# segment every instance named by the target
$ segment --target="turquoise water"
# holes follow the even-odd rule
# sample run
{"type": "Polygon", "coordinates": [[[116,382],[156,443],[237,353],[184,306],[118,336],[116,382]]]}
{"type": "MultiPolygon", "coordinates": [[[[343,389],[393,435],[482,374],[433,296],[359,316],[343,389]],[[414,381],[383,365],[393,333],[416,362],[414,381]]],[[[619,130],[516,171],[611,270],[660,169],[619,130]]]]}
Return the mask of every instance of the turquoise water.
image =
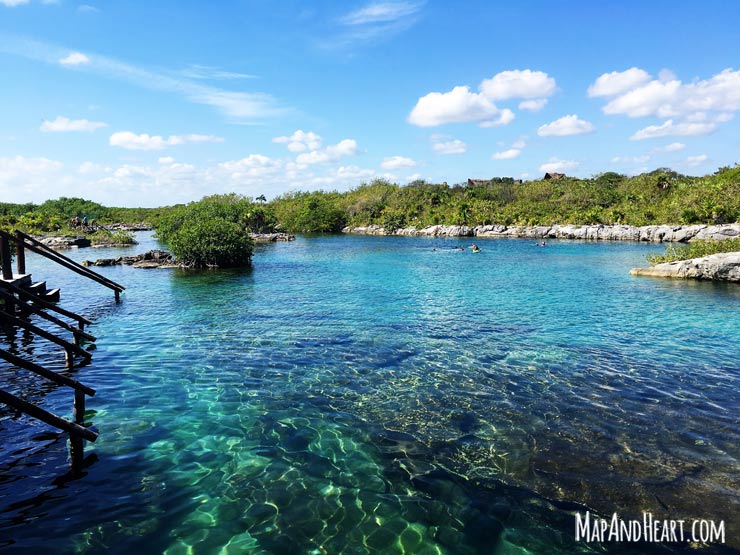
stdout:
{"type": "MultiPolygon", "coordinates": [[[[81,479],[63,479],[69,462],[66,439],[44,426],[0,408],[0,548],[15,553],[357,554],[678,553],[687,547],[575,543],[574,512],[589,507],[603,514],[637,515],[647,509],[660,518],[700,518],[726,521],[728,544],[740,545],[740,286],[631,277],[628,272],[661,246],[626,243],[550,242],[545,249],[525,240],[480,240],[481,254],[452,250],[470,240],[331,236],[301,237],[293,243],[258,246],[251,271],[190,272],[109,267],[99,271],[128,288],[117,306],[110,291],[29,255],[28,268],[62,290],[62,306],[89,316],[98,340],[92,363],[76,371],[76,378],[97,389],[85,417],[101,435],[86,451],[90,461],[81,479]]],[[[3,369],[0,379],[5,387],[25,387],[28,397],[62,416],[71,414],[72,392],[3,369]]],[[[64,356],[42,341],[18,336],[14,345],[44,360],[62,361],[64,356]]],[[[75,259],[106,257],[151,249],[153,241],[144,234],[142,245],[131,249],[69,251],[75,259]]]]}

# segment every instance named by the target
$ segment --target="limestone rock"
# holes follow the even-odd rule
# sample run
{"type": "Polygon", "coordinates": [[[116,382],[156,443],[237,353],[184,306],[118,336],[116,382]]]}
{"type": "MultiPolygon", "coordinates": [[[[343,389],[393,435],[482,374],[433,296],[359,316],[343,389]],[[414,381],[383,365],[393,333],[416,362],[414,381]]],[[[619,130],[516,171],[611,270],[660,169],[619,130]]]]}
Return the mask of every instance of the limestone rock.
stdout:
{"type": "Polygon", "coordinates": [[[740,252],[728,252],[715,254],[700,258],[658,264],[650,268],[640,268],[632,269],[630,273],[636,275],[655,277],[663,277],[706,280],[736,282],[740,283],[740,252]]]}

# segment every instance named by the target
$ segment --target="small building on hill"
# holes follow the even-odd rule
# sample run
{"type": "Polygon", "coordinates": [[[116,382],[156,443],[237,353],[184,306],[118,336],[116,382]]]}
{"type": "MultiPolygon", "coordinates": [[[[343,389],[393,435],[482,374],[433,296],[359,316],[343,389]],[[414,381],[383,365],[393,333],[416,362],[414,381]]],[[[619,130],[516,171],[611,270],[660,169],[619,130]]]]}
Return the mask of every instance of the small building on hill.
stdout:
{"type": "Polygon", "coordinates": [[[484,179],[473,179],[469,178],[467,182],[467,186],[470,187],[478,187],[485,186],[489,184],[490,180],[484,179]]]}
{"type": "Polygon", "coordinates": [[[553,180],[565,178],[566,176],[564,173],[551,172],[545,173],[543,180],[553,180]]]}

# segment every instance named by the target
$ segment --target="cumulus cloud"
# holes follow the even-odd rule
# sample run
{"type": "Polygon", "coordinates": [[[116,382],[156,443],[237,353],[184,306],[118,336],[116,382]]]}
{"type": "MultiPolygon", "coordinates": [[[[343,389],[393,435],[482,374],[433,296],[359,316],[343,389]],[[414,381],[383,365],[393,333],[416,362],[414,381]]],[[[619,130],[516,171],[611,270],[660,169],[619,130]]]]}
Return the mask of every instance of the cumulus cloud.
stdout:
{"type": "Polygon", "coordinates": [[[705,162],[709,159],[708,155],[702,154],[703,155],[690,156],[685,159],[685,164],[690,167],[694,167],[700,165],[705,162]]]}
{"type": "Polygon", "coordinates": [[[301,130],[296,130],[292,135],[276,137],[271,140],[276,143],[287,144],[288,151],[296,153],[303,152],[307,150],[316,150],[321,147],[322,141],[320,136],[312,132],[305,132],[301,130]]]}
{"type": "Polygon", "coordinates": [[[533,112],[537,112],[541,110],[546,106],[548,102],[548,98],[540,98],[542,99],[527,100],[522,102],[518,105],[519,109],[533,112]]]}
{"type": "Polygon", "coordinates": [[[496,118],[484,121],[480,123],[480,127],[485,128],[495,127],[508,125],[510,123],[516,118],[514,112],[507,108],[502,109],[496,118]]]}
{"type": "Polygon", "coordinates": [[[671,118],[660,125],[654,125],[648,126],[638,131],[631,136],[629,140],[641,140],[657,138],[669,136],[697,136],[710,134],[716,130],[719,125],[715,122],[687,122],[675,123],[671,118]]]}
{"type": "Polygon", "coordinates": [[[351,139],[345,139],[336,144],[328,146],[324,149],[307,152],[300,154],[296,157],[296,163],[302,165],[308,165],[320,163],[334,162],[343,157],[357,154],[358,146],[355,140],[351,139]]]}
{"type": "Polygon", "coordinates": [[[481,122],[481,127],[490,127],[506,125],[515,119],[515,113],[508,108],[500,109],[496,106],[495,101],[518,98],[523,99],[537,99],[525,104],[521,109],[537,110],[544,106],[543,99],[556,91],[555,80],[544,72],[528,70],[505,71],[481,82],[477,92],[472,92],[469,86],[456,86],[448,92],[432,92],[420,97],[407,119],[411,124],[424,127],[435,126],[449,123],[472,122],[481,122]]]}
{"type": "Polygon", "coordinates": [[[410,158],[399,156],[394,156],[390,157],[386,157],[381,164],[382,169],[396,169],[406,167],[413,167],[417,166],[417,162],[410,158]]]}
{"type": "Polygon", "coordinates": [[[157,135],[152,136],[146,133],[138,134],[128,131],[114,132],[109,139],[109,145],[131,150],[161,150],[168,146],[174,146],[189,143],[220,143],[225,139],[211,135],[192,134],[186,135],[172,135],[167,138],[157,135]]]}
{"type": "Polygon", "coordinates": [[[433,143],[433,150],[437,153],[442,155],[461,154],[465,153],[467,150],[467,145],[463,142],[457,139],[451,141],[437,142],[433,143]]]}
{"type": "Polygon", "coordinates": [[[562,160],[555,158],[551,158],[548,162],[541,164],[539,168],[540,172],[550,173],[555,172],[563,172],[577,168],[580,164],[579,162],[571,160],[562,160]]]}
{"type": "Polygon", "coordinates": [[[480,94],[471,92],[468,86],[457,86],[447,93],[432,92],[420,98],[408,118],[409,123],[423,127],[437,126],[442,124],[485,120],[494,118],[500,114],[499,109],[488,99],[480,94]]]}
{"type": "Polygon", "coordinates": [[[514,159],[519,157],[521,153],[521,149],[513,148],[503,151],[494,153],[492,156],[492,160],[509,160],[514,159]]]}
{"type": "Polygon", "coordinates": [[[686,144],[675,142],[662,147],[657,147],[652,151],[655,153],[664,153],[675,152],[680,151],[686,148],[686,144]]]}
{"type": "Polygon", "coordinates": [[[591,133],[595,131],[595,127],[591,123],[581,119],[576,114],[572,114],[560,118],[548,124],[542,126],[538,128],[538,135],[543,137],[554,136],[566,136],[591,133]]]}
{"type": "Polygon", "coordinates": [[[0,4],[1,4],[8,7],[15,7],[21,5],[26,4],[30,2],[30,0],[0,0],[0,4]]]}
{"type": "Polygon", "coordinates": [[[45,120],[40,127],[40,130],[44,132],[65,132],[74,131],[91,132],[107,126],[107,123],[91,121],[86,119],[72,120],[62,116],[58,116],[54,121],[45,120]]]}
{"type": "Polygon", "coordinates": [[[539,98],[551,96],[556,90],[556,81],[545,72],[527,70],[513,70],[501,72],[489,79],[482,81],[479,88],[482,94],[492,100],[502,100],[514,98],[539,98]]]}
{"type": "Polygon", "coordinates": [[[66,66],[75,66],[89,64],[90,62],[89,57],[82,53],[78,52],[72,52],[64,57],[58,60],[60,64],[66,66]]]}
{"type": "MultiPolygon", "coordinates": [[[[626,80],[623,87],[617,87],[613,97],[602,109],[605,114],[612,115],[619,114],[634,118],[648,116],[655,116],[663,118],[685,117],[698,112],[734,112],[740,109],[740,70],[727,69],[707,79],[683,83],[671,73],[663,71],[658,79],[646,81],[643,74],[641,79],[629,84],[626,80]]],[[[593,90],[597,92],[608,88],[598,81],[604,77],[603,74],[589,89],[590,94],[593,90]]],[[[643,71],[632,67],[635,73],[643,71]]]]}
{"type": "Polygon", "coordinates": [[[633,67],[629,69],[621,72],[615,71],[603,74],[588,88],[588,96],[593,97],[614,96],[625,92],[645,83],[651,79],[650,75],[645,71],[637,67],[633,67]]]}

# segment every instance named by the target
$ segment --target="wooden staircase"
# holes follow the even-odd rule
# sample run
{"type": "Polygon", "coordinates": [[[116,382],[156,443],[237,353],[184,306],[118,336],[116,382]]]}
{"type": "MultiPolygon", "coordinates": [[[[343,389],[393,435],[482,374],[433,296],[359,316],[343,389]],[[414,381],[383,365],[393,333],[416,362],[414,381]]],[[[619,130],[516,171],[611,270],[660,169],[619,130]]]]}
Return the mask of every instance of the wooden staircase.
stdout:
{"type": "MultiPolygon", "coordinates": [[[[30,273],[26,272],[25,251],[29,250],[102,285],[113,290],[116,302],[120,302],[120,295],[124,287],[62,255],[22,232],[16,231],[14,235],[0,229],[0,258],[2,262],[2,276],[0,280],[0,322],[12,335],[17,330],[49,342],[60,348],[64,353],[65,368],[70,371],[92,359],[92,353],[84,347],[85,343],[94,343],[96,338],[85,330],[85,326],[92,324],[89,319],[56,305],[61,295],[58,288],[49,290],[45,281],[34,282],[30,273]],[[15,246],[17,272],[13,274],[11,244],[15,246]],[[64,334],[72,335],[65,338],[64,334]]],[[[72,420],[60,417],[24,399],[22,391],[9,392],[0,389],[0,402],[69,434],[72,466],[73,473],[79,471],[83,466],[84,440],[95,442],[99,434],[84,426],[85,398],[95,394],[95,390],[68,376],[52,370],[32,359],[30,353],[13,352],[9,345],[8,349],[0,348],[0,361],[4,361],[12,372],[27,371],[51,381],[60,386],[73,388],[74,394],[72,420]]]]}

